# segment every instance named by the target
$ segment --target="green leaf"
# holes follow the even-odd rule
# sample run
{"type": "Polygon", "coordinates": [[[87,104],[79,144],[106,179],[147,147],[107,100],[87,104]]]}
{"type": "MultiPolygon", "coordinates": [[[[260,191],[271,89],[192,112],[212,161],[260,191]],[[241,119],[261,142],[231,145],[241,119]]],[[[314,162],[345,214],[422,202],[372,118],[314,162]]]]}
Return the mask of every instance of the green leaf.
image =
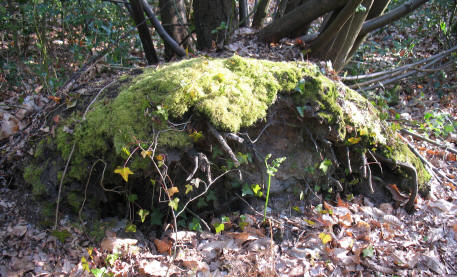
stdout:
{"type": "Polygon", "coordinates": [[[104,267],[100,268],[95,268],[91,269],[91,273],[96,277],[100,277],[109,276],[107,273],[107,269],[104,267]]]}
{"type": "Polygon", "coordinates": [[[363,257],[373,257],[374,253],[374,249],[372,245],[369,246],[362,251],[363,257]]]}
{"type": "Polygon", "coordinates": [[[217,199],[217,197],[214,191],[210,191],[206,197],[206,200],[209,201],[216,201],[217,199]]]}
{"type": "Polygon", "coordinates": [[[132,203],[136,201],[138,198],[137,194],[129,194],[128,199],[128,201],[132,203]]]}
{"type": "Polygon", "coordinates": [[[201,232],[202,232],[202,227],[201,227],[199,219],[198,219],[194,217],[192,221],[192,222],[189,223],[189,229],[194,231],[201,232]]]}
{"type": "Polygon", "coordinates": [[[251,187],[252,190],[257,197],[261,197],[263,196],[263,192],[261,190],[261,186],[260,188],[259,184],[252,184],[251,187]]]}
{"type": "Polygon", "coordinates": [[[223,231],[225,227],[224,223],[216,223],[212,225],[215,227],[215,230],[217,234],[222,232],[223,231]]]}
{"type": "Polygon", "coordinates": [[[122,147],[122,151],[128,156],[132,155],[131,154],[129,150],[125,147],[122,147]]]}
{"type": "Polygon", "coordinates": [[[249,195],[254,195],[254,193],[249,185],[247,183],[243,185],[242,190],[242,196],[249,195]]]}
{"type": "Polygon", "coordinates": [[[329,168],[332,164],[332,162],[330,160],[326,159],[320,163],[319,168],[319,169],[323,171],[322,172],[326,174],[329,168]]]}
{"type": "Polygon", "coordinates": [[[136,225],[132,223],[128,223],[125,229],[125,232],[136,232],[136,225]]]}
{"type": "Polygon", "coordinates": [[[230,221],[229,217],[225,216],[223,216],[222,218],[221,216],[221,221],[222,223],[226,223],[230,222],[230,221]]]}
{"type": "Polygon", "coordinates": [[[140,217],[141,219],[141,221],[143,224],[146,218],[149,214],[149,211],[144,209],[140,209],[137,213],[140,217]]]}
{"type": "Polygon", "coordinates": [[[189,184],[186,184],[185,187],[186,189],[185,194],[187,194],[192,191],[193,191],[193,186],[189,184]]]}
{"type": "Polygon", "coordinates": [[[202,208],[208,206],[208,205],[205,199],[204,198],[200,198],[197,203],[197,207],[200,208],[202,208]]]}
{"type": "Polygon", "coordinates": [[[162,224],[162,218],[163,216],[161,212],[157,209],[155,209],[152,213],[150,219],[151,217],[151,225],[156,225],[161,226],[162,224]]]}
{"type": "Polygon", "coordinates": [[[170,201],[168,205],[174,210],[176,211],[178,208],[179,198],[174,198],[174,199],[170,201]]]}

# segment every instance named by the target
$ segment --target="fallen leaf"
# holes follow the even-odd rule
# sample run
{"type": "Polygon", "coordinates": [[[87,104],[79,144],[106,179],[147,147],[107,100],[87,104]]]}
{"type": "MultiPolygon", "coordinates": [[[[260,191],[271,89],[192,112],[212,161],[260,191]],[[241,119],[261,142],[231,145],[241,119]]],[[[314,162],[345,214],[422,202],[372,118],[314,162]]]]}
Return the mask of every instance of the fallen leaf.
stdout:
{"type": "Polygon", "coordinates": [[[330,234],[324,233],[323,232],[319,234],[319,238],[320,238],[323,244],[327,244],[328,242],[332,241],[332,238],[330,234]]]}
{"type": "Polygon", "coordinates": [[[166,239],[162,240],[156,239],[153,240],[154,244],[156,247],[157,251],[161,254],[166,254],[171,255],[172,243],[170,240],[166,239]]]}
{"type": "Polygon", "coordinates": [[[159,261],[155,260],[150,261],[144,261],[144,260],[140,262],[139,267],[139,271],[143,274],[145,274],[149,276],[166,276],[167,272],[171,274],[173,272],[169,272],[168,266],[163,264],[159,261]]]}

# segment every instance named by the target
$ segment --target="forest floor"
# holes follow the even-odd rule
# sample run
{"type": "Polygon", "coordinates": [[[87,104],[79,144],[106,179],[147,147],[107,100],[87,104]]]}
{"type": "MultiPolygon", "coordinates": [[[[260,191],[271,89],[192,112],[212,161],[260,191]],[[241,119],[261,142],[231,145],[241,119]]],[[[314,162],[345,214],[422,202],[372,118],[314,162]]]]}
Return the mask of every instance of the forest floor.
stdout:
{"type": "MultiPolygon", "coordinates": [[[[407,214],[401,206],[405,198],[393,185],[386,188],[392,195],[393,201],[375,205],[370,197],[360,195],[306,208],[298,199],[291,199],[289,210],[273,211],[268,218],[268,224],[263,224],[263,212],[248,204],[241,224],[239,214],[228,215],[229,221],[221,234],[188,231],[166,232],[159,238],[153,233],[124,233],[127,220],[105,219],[115,221],[114,227],[104,232],[100,243],[90,241],[78,225],[65,216],[59,223],[68,234],[63,237],[37,225],[33,218],[37,208],[30,193],[9,183],[11,179],[5,172],[1,171],[0,222],[0,276],[188,276],[354,276],[457,276],[457,158],[452,149],[456,149],[455,129],[445,129],[457,121],[457,78],[455,74],[443,80],[433,72],[423,78],[402,80],[389,89],[379,88],[364,94],[378,104],[378,108],[385,111],[393,123],[430,137],[438,146],[420,138],[402,133],[404,138],[434,167],[435,176],[431,182],[431,194],[426,198],[418,197],[413,214],[407,214]]],[[[362,74],[393,68],[438,53],[440,46],[435,36],[423,39],[409,30],[391,26],[370,37],[362,49],[364,54],[356,57],[350,71],[362,74]],[[414,35],[418,44],[413,49],[395,45],[414,35]]],[[[284,40],[277,44],[265,45],[255,39],[255,30],[244,28],[235,34],[231,43],[222,51],[200,53],[213,56],[231,56],[235,51],[238,55],[275,60],[306,60],[297,40],[284,40]]],[[[119,72],[112,70],[112,74],[95,72],[93,83],[100,87],[119,72]]],[[[43,107],[54,103],[55,99],[35,95],[30,103],[43,107]]],[[[10,141],[2,145],[2,150],[9,148],[21,151],[24,144],[10,141]]],[[[25,115],[21,124],[28,127],[36,112],[25,115]]],[[[13,91],[7,104],[22,105],[13,91]]],[[[327,63],[318,63],[321,68],[331,75],[331,70],[327,63]]],[[[36,91],[41,85],[33,82],[27,85],[36,91]]]]}

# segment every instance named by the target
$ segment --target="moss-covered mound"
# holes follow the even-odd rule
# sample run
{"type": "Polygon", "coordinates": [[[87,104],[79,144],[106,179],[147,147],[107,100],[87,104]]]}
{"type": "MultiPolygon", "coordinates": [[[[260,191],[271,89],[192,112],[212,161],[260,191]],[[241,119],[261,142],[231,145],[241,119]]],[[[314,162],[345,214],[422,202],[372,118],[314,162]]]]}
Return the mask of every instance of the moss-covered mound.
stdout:
{"type": "MultiPolygon", "coordinates": [[[[116,187],[124,182],[113,170],[128,160],[128,165],[138,179],[153,179],[155,170],[149,161],[138,153],[134,155],[128,155],[139,146],[146,148],[158,137],[158,149],[164,153],[173,149],[186,153],[195,148],[195,130],[207,137],[208,132],[195,123],[207,120],[222,132],[236,132],[254,125],[266,117],[270,107],[277,102],[280,93],[292,101],[287,105],[293,118],[310,129],[316,138],[331,142],[334,147],[349,147],[363,153],[367,149],[378,152],[395,161],[405,162],[416,167],[420,186],[425,186],[430,177],[421,162],[397,139],[394,131],[380,119],[378,112],[371,103],[354,91],[323,76],[314,65],[308,63],[264,61],[235,56],[225,59],[198,58],[147,69],[120,90],[116,97],[102,97],[92,106],[84,119],[80,118],[83,113],[76,113],[65,121],[61,122],[55,138],[49,138],[38,145],[35,160],[26,170],[24,176],[26,181],[34,186],[34,191],[40,194],[54,195],[66,161],[70,157],[71,149],[75,147],[64,183],[79,184],[70,186],[72,191],[82,190],[95,161],[102,159],[106,166],[102,171],[104,184],[109,187],[116,187]],[[57,164],[44,162],[49,156],[49,150],[58,153],[57,164]],[[174,123],[188,121],[184,130],[174,123]],[[37,183],[52,183],[46,189],[37,183]],[[55,172],[54,180],[50,180],[49,171],[55,172]]],[[[71,206],[76,206],[75,197],[71,197],[71,206]]],[[[205,151],[199,140],[198,151],[205,151]]]]}

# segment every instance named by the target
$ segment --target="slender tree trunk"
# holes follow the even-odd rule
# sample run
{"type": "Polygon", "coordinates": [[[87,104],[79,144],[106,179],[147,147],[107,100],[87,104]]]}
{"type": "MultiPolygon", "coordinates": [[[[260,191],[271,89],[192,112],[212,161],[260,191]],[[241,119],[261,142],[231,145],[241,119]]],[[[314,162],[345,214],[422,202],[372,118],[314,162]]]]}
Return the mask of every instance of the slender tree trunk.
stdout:
{"type": "MultiPolygon", "coordinates": [[[[383,14],[385,10],[389,4],[391,0],[376,0],[378,1],[374,1],[373,5],[368,14],[367,19],[368,20],[375,18],[383,14]]],[[[350,61],[353,57],[360,46],[365,40],[367,36],[367,34],[359,34],[346,59],[346,63],[350,61]]]]}
{"type": "MultiPolygon", "coordinates": [[[[160,13],[163,27],[170,36],[179,44],[184,48],[186,48],[190,46],[188,39],[189,36],[186,25],[187,25],[187,20],[184,0],[159,0],[160,13]]],[[[165,42],[165,56],[167,60],[171,59],[175,53],[174,49],[169,44],[165,42]]]]}
{"type": "Polygon", "coordinates": [[[158,64],[158,59],[151,37],[149,30],[147,26],[143,10],[141,4],[138,0],[131,0],[129,1],[132,11],[131,15],[134,21],[137,26],[138,31],[143,47],[146,58],[149,64],[158,64]]]}
{"type": "Polygon", "coordinates": [[[257,11],[255,12],[253,20],[252,27],[257,28],[263,27],[262,26],[267,15],[270,2],[270,0],[260,0],[257,7],[257,11]]]}
{"type": "Polygon", "coordinates": [[[194,0],[193,4],[194,12],[194,16],[197,38],[197,48],[202,49],[221,48],[226,41],[227,43],[229,31],[238,25],[238,19],[236,13],[236,8],[232,0],[194,0]]]}
{"type": "Polygon", "coordinates": [[[240,27],[245,27],[249,25],[248,18],[248,13],[249,15],[247,0],[239,0],[239,15],[240,27]]]}
{"type": "Polygon", "coordinates": [[[295,31],[299,30],[317,18],[333,10],[343,7],[347,2],[347,0],[308,0],[303,4],[285,15],[285,16],[273,22],[262,29],[259,33],[259,38],[264,41],[269,42],[276,42],[285,37],[291,36],[295,31]]]}
{"type": "MultiPolygon", "coordinates": [[[[353,46],[358,36],[364,22],[372,5],[374,0],[364,0],[361,5],[365,6],[365,11],[357,11],[353,14],[351,22],[346,22],[345,27],[347,30],[347,34],[345,37],[344,41],[340,41],[338,43],[334,43],[333,48],[339,49],[339,50],[336,56],[332,58],[333,67],[336,72],[340,71],[346,63],[349,53],[353,46]]],[[[337,37],[336,42],[338,41],[337,37]]]]}

